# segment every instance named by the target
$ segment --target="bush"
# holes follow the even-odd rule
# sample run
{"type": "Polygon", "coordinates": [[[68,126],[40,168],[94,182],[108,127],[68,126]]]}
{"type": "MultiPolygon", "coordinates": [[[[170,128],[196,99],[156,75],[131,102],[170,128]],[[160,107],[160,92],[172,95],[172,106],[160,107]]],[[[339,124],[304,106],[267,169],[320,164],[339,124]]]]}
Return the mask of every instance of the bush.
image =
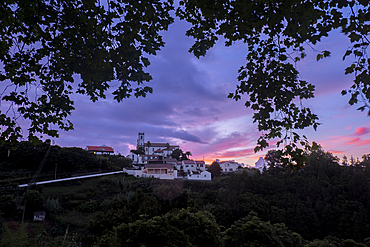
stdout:
{"type": "Polygon", "coordinates": [[[78,206],[77,210],[81,212],[94,212],[98,210],[99,206],[99,202],[95,200],[89,200],[91,201],[84,202],[78,206]]]}
{"type": "Polygon", "coordinates": [[[26,226],[25,224],[20,225],[20,226],[17,230],[13,231],[9,228],[7,224],[3,224],[1,238],[0,247],[24,247],[29,246],[29,244],[26,226]]]}
{"type": "Polygon", "coordinates": [[[59,202],[59,198],[53,199],[55,198],[48,197],[45,202],[44,206],[47,211],[52,214],[55,214],[62,211],[63,209],[60,204],[59,202]]]}

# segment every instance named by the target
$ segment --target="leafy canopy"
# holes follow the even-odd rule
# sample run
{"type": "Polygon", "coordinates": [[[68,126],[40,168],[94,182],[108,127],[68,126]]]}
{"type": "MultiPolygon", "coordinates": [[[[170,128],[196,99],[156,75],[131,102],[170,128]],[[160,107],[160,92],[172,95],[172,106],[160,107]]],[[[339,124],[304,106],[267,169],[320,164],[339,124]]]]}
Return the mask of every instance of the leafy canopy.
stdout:
{"type": "MultiPolygon", "coordinates": [[[[283,143],[287,144],[282,152],[282,156],[287,158],[289,164],[296,166],[302,166],[304,149],[309,147],[308,142],[305,136],[301,136],[295,131],[311,126],[316,130],[319,124],[317,115],[302,105],[302,100],[314,97],[314,85],[301,79],[295,65],[299,61],[305,57],[305,50],[307,46],[311,47],[320,41],[322,37],[328,36],[330,31],[338,28],[347,36],[352,44],[344,55],[343,59],[350,55],[354,62],[345,70],[346,74],[354,73],[355,79],[350,89],[342,91],[342,94],[351,93],[349,104],[353,105],[361,100],[363,104],[358,110],[370,110],[369,100],[370,100],[369,60],[366,54],[366,50],[369,44],[368,36],[370,29],[369,23],[370,17],[370,6],[368,1],[337,0],[329,1],[314,0],[310,1],[293,0],[289,1],[273,0],[262,0],[254,1],[232,0],[209,1],[195,0],[180,1],[180,6],[177,10],[177,15],[191,23],[192,27],[187,31],[187,35],[195,38],[195,42],[189,51],[197,57],[204,56],[209,49],[214,45],[220,36],[224,37],[226,46],[230,46],[239,40],[247,44],[246,64],[240,67],[238,79],[240,83],[234,93],[229,93],[229,97],[239,101],[246,94],[245,106],[255,111],[253,118],[257,124],[258,130],[264,133],[258,140],[255,152],[268,147],[268,140],[279,138],[277,146],[283,143]]],[[[329,51],[318,51],[317,60],[330,56],[329,51]]]]}
{"type": "Polygon", "coordinates": [[[3,108],[0,113],[0,123],[2,127],[0,139],[4,141],[15,141],[22,136],[22,131],[16,120],[20,117],[30,121],[29,134],[31,138],[37,133],[58,136],[57,129],[69,130],[74,127],[67,118],[74,109],[70,95],[76,93],[88,95],[93,102],[106,96],[106,92],[113,84],[117,86],[113,89],[114,100],[120,101],[133,95],[137,97],[145,96],[153,90],[143,84],[153,78],[143,69],[151,63],[144,55],[149,54],[154,55],[164,44],[159,32],[166,29],[174,21],[169,12],[173,7],[173,0],[163,1],[156,0],[142,1],[133,0],[125,1],[107,1],[104,6],[101,1],[63,0],[42,1],[34,0],[27,1],[5,0],[0,5],[0,61],[1,65],[0,80],[4,89],[0,95],[3,108]],[[80,77],[78,85],[72,84],[80,77]]]}
{"type": "MultiPolygon", "coordinates": [[[[74,93],[86,94],[94,101],[104,97],[113,82],[119,82],[113,93],[115,100],[120,101],[133,95],[140,97],[152,92],[151,88],[143,84],[152,78],[144,70],[150,63],[144,54],[155,54],[164,44],[159,32],[166,29],[174,20],[170,13],[174,8],[173,0],[162,1],[156,0],[139,1],[135,0],[108,0],[103,4],[99,1],[85,1],[79,0],[27,1],[5,0],[0,6],[0,58],[1,64],[0,79],[6,87],[0,96],[6,110],[1,110],[0,121],[2,126],[1,139],[5,141],[15,141],[23,133],[16,120],[20,117],[30,120],[29,136],[39,133],[57,136],[56,126],[63,130],[73,129],[72,123],[66,119],[74,108],[70,95],[74,93]],[[72,84],[78,76],[82,81],[77,85],[72,84]]],[[[349,39],[351,44],[342,59],[350,57],[354,62],[345,70],[345,74],[354,74],[354,84],[341,94],[351,94],[349,104],[363,103],[358,110],[370,110],[369,59],[367,55],[370,13],[369,1],[360,0],[304,1],[260,0],[256,1],[230,0],[207,1],[201,0],[181,0],[175,14],[193,25],[185,34],[196,39],[189,51],[197,57],[204,56],[220,37],[224,37],[226,47],[240,40],[248,47],[245,64],[239,68],[239,84],[234,93],[229,93],[229,97],[240,101],[245,94],[245,106],[255,111],[253,118],[263,135],[257,140],[256,152],[269,146],[268,140],[279,138],[277,145],[286,144],[281,155],[300,160],[305,148],[309,148],[306,137],[298,135],[297,130],[312,126],[315,130],[319,124],[317,115],[302,104],[301,100],[314,98],[314,85],[301,79],[295,64],[305,57],[305,49],[313,46],[335,29],[340,29],[349,39]]],[[[330,56],[330,51],[317,51],[317,60],[330,56]]]]}

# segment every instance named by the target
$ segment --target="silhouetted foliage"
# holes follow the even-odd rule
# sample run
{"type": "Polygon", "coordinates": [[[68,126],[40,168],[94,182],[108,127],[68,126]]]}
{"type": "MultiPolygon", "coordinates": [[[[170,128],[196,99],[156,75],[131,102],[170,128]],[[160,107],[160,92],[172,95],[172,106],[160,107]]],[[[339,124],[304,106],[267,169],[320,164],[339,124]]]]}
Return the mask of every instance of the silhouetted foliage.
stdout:
{"type": "Polygon", "coordinates": [[[192,246],[199,246],[209,247],[220,246],[220,231],[212,215],[206,212],[202,212],[183,209],[178,212],[174,212],[168,213],[162,216],[157,216],[150,219],[146,219],[138,220],[128,224],[122,224],[117,227],[110,233],[103,236],[99,241],[98,246],[130,246],[134,247],[139,246],[145,246],[149,247],[160,246],[168,247],[173,246],[181,246],[185,247],[192,246]]]}
{"type": "MultiPolygon", "coordinates": [[[[75,173],[80,173],[101,171],[120,170],[124,167],[128,167],[131,165],[131,161],[123,156],[109,155],[95,155],[81,148],[71,147],[73,148],[66,147],[52,146],[48,155],[39,177],[46,175],[50,178],[54,178],[55,168],[57,174],[65,177],[75,173]]],[[[10,172],[17,177],[19,177],[23,174],[25,177],[32,176],[35,171],[37,170],[47,151],[50,146],[46,143],[35,144],[31,142],[22,142],[11,145],[9,144],[0,143],[0,172],[10,172]]],[[[8,175],[4,177],[11,177],[8,175]]]]}
{"type": "Polygon", "coordinates": [[[218,162],[215,161],[208,167],[207,172],[208,170],[211,174],[212,178],[214,178],[218,177],[221,173],[221,168],[218,162]]]}

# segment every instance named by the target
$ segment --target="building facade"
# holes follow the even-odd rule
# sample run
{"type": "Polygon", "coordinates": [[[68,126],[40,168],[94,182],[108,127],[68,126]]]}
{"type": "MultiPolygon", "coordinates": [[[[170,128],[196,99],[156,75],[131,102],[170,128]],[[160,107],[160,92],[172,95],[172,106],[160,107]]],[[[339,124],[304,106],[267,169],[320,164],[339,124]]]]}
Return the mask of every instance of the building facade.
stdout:
{"type": "Polygon", "coordinates": [[[223,162],[219,162],[219,164],[221,168],[221,172],[225,173],[234,172],[238,171],[241,166],[240,164],[234,161],[221,161],[223,162]]]}
{"type": "Polygon", "coordinates": [[[99,154],[97,155],[102,154],[100,155],[106,154],[111,155],[109,154],[114,154],[114,151],[112,147],[108,147],[108,146],[103,145],[101,146],[87,146],[86,149],[87,151],[92,153],[95,154],[99,154]]]}

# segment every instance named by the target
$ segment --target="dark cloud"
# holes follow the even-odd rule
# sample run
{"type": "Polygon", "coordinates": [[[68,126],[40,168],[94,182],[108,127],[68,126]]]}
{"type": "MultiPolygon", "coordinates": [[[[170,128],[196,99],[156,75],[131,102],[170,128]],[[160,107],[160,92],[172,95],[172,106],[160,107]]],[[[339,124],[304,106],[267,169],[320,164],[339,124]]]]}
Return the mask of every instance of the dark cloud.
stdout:
{"type": "MultiPolygon", "coordinates": [[[[168,32],[163,32],[163,38],[167,45],[155,56],[149,56],[151,64],[147,69],[154,79],[145,85],[153,87],[153,93],[144,98],[129,98],[118,104],[110,96],[93,104],[85,95],[73,95],[76,109],[70,118],[76,130],[67,132],[61,132],[57,144],[63,146],[77,146],[98,145],[105,144],[114,148],[116,152],[127,155],[130,149],[135,147],[138,132],[145,132],[145,139],[154,142],[168,142],[181,145],[181,149],[191,151],[194,158],[204,157],[226,159],[256,157],[253,152],[256,141],[260,134],[252,123],[252,117],[253,111],[245,108],[243,100],[237,102],[227,98],[228,93],[233,92],[237,84],[238,68],[245,64],[246,46],[242,43],[237,43],[231,47],[225,49],[221,41],[212,48],[205,57],[198,59],[188,52],[194,40],[184,35],[190,24],[182,21],[178,21],[171,25],[168,32]]],[[[320,97],[328,92],[338,94],[348,78],[343,79],[342,68],[338,71],[339,63],[332,63],[333,59],[326,59],[328,64],[314,61],[315,55],[312,60],[298,64],[303,80],[307,80],[317,85],[319,97],[309,101],[303,101],[303,105],[311,107],[319,112],[319,116],[327,117],[328,112],[341,111],[337,98],[320,97]]],[[[369,129],[365,127],[356,128],[356,133],[349,133],[352,139],[347,139],[339,143],[352,146],[359,145],[363,147],[369,147],[369,140],[363,140],[359,137],[368,133],[369,129]]],[[[337,124],[350,117],[346,110],[344,117],[326,125],[325,129],[334,129],[337,124]]],[[[111,87],[120,85],[116,82],[110,82],[111,87]]],[[[358,126],[367,126],[365,122],[356,124],[358,126]]],[[[332,150],[337,150],[334,146],[330,146],[332,150]]]]}

